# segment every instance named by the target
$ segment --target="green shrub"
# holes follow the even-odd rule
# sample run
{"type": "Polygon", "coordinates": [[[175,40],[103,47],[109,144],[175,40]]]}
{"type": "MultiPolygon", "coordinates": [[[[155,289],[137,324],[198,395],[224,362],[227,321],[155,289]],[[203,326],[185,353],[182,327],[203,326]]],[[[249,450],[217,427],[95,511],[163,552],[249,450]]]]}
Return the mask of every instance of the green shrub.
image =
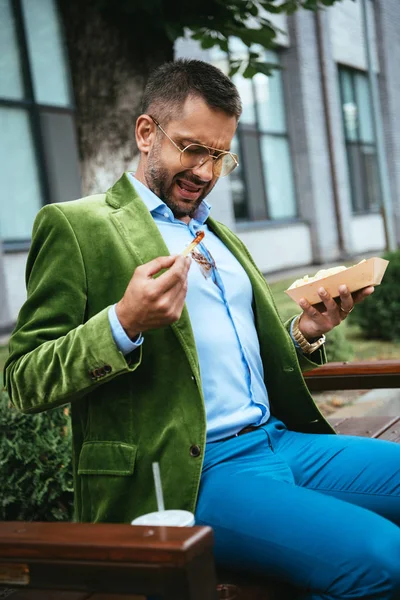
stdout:
{"type": "Polygon", "coordinates": [[[353,359],[354,355],[353,346],[346,336],[346,326],[343,322],[341,325],[335,328],[326,335],[326,351],[328,362],[334,362],[349,361],[353,359]]]}
{"type": "Polygon", "coordinates": [[[59,408],[43,413],[31,415],[25,415],[17,411],[11,404],[6,393],[0,390],[0,520],[57,521],[72,520],[73,492],[70,419],[66,408],[59,408]]]}
{"type": "Polygon", "coordinates": [[[390,340],[388,341],[400,340],[400,250],[393,252],[389,252],[383,255],[384,258],[390,261],[384,276],[382,284],[376,287],[374,293],[364,301],[357,305],[352,315],[352,320],[360,326],[362,336],[367,339],[390,340]]]}

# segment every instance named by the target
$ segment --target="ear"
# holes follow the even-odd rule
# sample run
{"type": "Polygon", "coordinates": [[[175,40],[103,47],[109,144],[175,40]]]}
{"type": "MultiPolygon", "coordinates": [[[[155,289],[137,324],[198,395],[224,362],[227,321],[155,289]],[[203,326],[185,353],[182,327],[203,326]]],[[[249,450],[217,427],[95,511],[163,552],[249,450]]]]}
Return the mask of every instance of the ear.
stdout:
{"type": "Polygon", "coordinates": [[[156,134],[156,126],[151,118],[147,114],[143,114],[138,117],[136,124],[136,129],[135,131],[137,147],[141,153],[148,154],[154,142],[156,134]]]}

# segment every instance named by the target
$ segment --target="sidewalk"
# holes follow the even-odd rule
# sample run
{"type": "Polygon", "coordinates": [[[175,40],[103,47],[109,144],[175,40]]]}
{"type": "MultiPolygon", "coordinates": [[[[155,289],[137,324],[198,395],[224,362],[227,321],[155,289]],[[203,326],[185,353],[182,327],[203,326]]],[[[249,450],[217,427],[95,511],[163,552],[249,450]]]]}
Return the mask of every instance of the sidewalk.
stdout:
{"type": "MultiPolygon", "coordinates": [[[[355,401],[332,412],[329,416],[333,416],[336,418],[342,418],[362,416],[398,416],[400,413],[400,389],[396,388],[392,389],[381,389],[371,390],[359,395],[355,401]]],[[[343,396],[346,393],[342,392],[343,396]]]]}

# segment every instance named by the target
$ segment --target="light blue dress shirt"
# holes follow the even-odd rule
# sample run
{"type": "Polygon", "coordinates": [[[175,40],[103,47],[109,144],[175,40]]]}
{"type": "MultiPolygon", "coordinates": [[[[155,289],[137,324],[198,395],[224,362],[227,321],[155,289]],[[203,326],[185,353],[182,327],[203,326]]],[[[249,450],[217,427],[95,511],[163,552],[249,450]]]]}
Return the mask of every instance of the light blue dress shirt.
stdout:
{"type": "MultiPolygon", "coordinates": [[[[189,271],[186,303],[192,326],[198,354],[207,419],[207,441],[215,441],[235,434],[248,425],[261,425],[269,419],[270,411],[252,305],[253,294],[250,281],[242,266],[222,242],[208,227],[205,222],[210,212],[210,206],[203,200],[189,224],[174,218],[172,211],[147,187],[130,175],[132,184],[149,210],[171,254],[179,254],[193,239],[199,230],[206,232],[203,241],[197,247],[208,260],[217,266],[210,269],[208,278],[204,276],[197,262],[193,260],[189,271]]],[[[122,353],[127,354],[143,342],[143,337],[132,343],[121,326],[115,312],[115,307],[110,307],[109,316],[113,336],[122,353]]]]}

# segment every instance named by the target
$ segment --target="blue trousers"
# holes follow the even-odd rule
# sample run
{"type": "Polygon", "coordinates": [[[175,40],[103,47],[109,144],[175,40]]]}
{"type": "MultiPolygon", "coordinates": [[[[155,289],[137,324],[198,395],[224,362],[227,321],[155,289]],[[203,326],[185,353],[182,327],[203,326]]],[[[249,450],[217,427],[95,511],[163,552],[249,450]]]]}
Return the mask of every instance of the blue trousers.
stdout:
{"type": "Polygon", "coordinates": [[[288,430],[283,423],[272,417],[267,424],[242,436],[207,444],[204,466],[196,514],[196,524],[210,526],[214,529],[216,561],[218,565],[271,576],[288,582],[302,590],[302,599],[378,599],[400,598],[400,445],[384,441],[349,436],[296,433],[288,430]]]}

